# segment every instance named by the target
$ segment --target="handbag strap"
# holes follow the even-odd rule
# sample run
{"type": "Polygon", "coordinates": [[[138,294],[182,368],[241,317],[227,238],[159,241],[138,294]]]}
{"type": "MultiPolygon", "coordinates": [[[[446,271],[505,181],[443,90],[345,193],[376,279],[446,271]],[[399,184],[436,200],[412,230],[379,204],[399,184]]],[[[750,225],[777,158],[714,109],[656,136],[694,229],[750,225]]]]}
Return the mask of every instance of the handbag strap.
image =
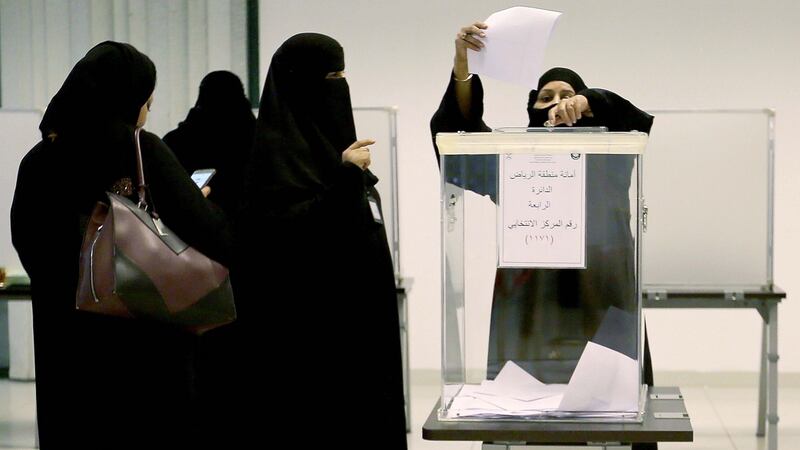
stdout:
{"type": "Polygon", "coordinates": [[[141,127],[135,129],[134,138],[135,136],[136,157],[137,165],[138,187],[138,196],[139,200],[138,204],[139,208],[149,212],[154,219],[158,220],[159,217],[155,210],[155,205],[148,204],[147,199],[147,190],[148,190],[144,175],[142,154],[140,142],[140,133],[142,129],[141,127]]]}
{"type": "Polygon", "coordinates": [[[155,203],[151,200],[151,204],[148,204],[147,199],[147,194],[148,188],[145,181],[143,166],[143,162],[140,141],[140,133],[142,129],[140,127],[135,129],[134,137],[136,150],[137,169],[138,181],[138,196],[139,200],[138,207],[149,214],[157,231],[160,236],[165,236],[169,234],[162,224],[159,216],[155,209],[155,203]]]}

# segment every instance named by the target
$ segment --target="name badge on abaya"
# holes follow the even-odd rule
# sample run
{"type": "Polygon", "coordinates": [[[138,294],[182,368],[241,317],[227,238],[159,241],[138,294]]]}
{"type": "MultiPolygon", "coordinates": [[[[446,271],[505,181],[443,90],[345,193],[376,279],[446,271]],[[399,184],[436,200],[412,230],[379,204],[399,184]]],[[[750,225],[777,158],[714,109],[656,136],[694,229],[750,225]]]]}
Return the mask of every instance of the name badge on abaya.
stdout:
{"type": "Polygon", "coordinates": [[[368,200],[371,212],[374,219],[376,223],[383,223],[381,212],[376,199],[375,200],[372,196],[368,196],[368,200]]]}

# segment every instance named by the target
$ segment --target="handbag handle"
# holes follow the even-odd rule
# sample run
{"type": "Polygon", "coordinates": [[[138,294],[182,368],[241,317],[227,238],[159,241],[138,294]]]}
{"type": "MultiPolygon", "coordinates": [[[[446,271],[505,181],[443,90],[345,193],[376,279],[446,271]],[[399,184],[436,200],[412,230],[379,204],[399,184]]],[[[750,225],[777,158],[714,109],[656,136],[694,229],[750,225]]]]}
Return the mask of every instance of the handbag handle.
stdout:
{"type": "Polygon", "coordinates": [[[138,190],[138,196],[139,200],[138,205],[141,209],[148,210],[148,205],[146,199],[146,187],[143,170],[143,163],[140,144],[140,137],[141,127],[137,127],[134,133],[136,153],[138,190]]]}
{"type": "Polygon", "coordinates": [[[156,220],[160,219],[155,209],[155,205],[149,205],[146,198],[147,188],[144,175],[142,153],[140,143],[140,133],[143,128],[137,127],[134,134],[135,140],[137,168],[138,184],[138,199],[139,197],[138,207],[146,211],[150,210],[150,215],[156,220]]]}
{"type": "Polygon", "coordinates": [[[136,150],[137,169],[138,181],[138,194],[139,200],[138,207],[149,214],[157,231],[160,236],[167,236],[169,233],[162,224],[159,216],[155,209],[155,205],[153,202],[152,206],[148,205],[146,198],[146,194],[148,189],[145,180],[144,176],[142,155],[139,136],[142,129],[141,127],[135,129],[134,137],[136,150]]]}

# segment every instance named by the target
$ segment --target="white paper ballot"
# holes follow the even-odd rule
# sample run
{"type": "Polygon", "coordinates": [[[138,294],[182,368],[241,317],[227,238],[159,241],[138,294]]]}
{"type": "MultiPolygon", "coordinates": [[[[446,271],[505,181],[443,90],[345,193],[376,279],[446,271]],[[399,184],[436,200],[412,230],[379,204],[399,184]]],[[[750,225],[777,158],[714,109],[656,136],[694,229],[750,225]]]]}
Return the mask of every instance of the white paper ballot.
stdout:
{"type": "MultiPolygon", "coordinates": [[[[479,387],[473,391],[475,394],[485,396],[504,397],[515,400],[525,402],[529,402],[562,394],[566,390],[566,385],[562,384],[554,384],[548,385],[543,383],[525,371],[512,361],[508,360],[494,380],[489,380],[483,381],[479,387]]],[[[493,401],[485,397],[481,397],[488,401],[493,401]]]]}
{"type": "Polygon", "coordinates": [[[633,412],[638,410],[639,378],[639,366],[636,360],[630,358],[618,352],[592,342],[588,342],[573,373],[559,408],[560,411],[624,411],[633,412]]]}
{"type": "Polygon", "coordinates": [[[447,418],[470,417],[496,418],[505,417],[527,417],[540,416],[546,413],[556,413],[556,410],[562,399],[562,394],[555,395],[532,401],[524,401],[501,397],[486,395],[479,393],[487,382],[492,383],[492,381],[486,380],[480,385],[464,385],[458,394],[453,400],[447,412],[447,418]]]}
{"type": "Polygon", "coordinates": [[[463,385],[446,412],[448,417],[514,418],[547,416],[552,417],[619,418],[636,416],[638,412],[639,368],[636,361],[618,352],[589,341],[568,384],[544,384],[511,361],[507,362],[495,380],[485,380],[479,385],[463,385]]]}
{"type": "Polygon", "coordinates": [[[543,383],[531,375],[512,361],[508,360],[493,381],[497,384],[502,384],[508,386],[519,387],[531,384],[538,387],[544,385],[543,383]]]}
{"type": "Polygon", "coordinates": [[[486,37],[481,39],[486,46],[478,52],[471,50],[467,51],[469,68],[470,72],[501,80],[523,85],[534,89],[542,72],[541,68],[547,43],[556,21],[562,13],[527,7],[513,7],[493,14],[484,22],[489,26],[485,31],[486,37]]]}

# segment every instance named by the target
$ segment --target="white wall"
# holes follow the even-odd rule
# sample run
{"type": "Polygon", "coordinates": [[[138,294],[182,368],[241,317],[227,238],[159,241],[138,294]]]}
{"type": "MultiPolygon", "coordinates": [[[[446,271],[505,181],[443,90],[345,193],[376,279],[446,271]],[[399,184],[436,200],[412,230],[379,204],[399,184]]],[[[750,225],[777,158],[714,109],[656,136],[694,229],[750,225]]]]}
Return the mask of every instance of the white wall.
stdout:
{"type": "Polygon", "coordinates": [[[43,110],[61,85],[72,67],[94,45],[105,40],[126,41],[150,57],[157,67],[158,76],[153,108],[146,128],[160,135],[172,129],[183,119],[196,98],[200,81],[208,72],[221,69],[234,71],[247,86],[246,59],[246,0],[0,0],[0,50],[2,77],[2,107],[7,108],[33,108],[43,110]]]}
{"type": "MultiPolygon", "coordinates": [[[[791,0],[728,1],[545,0],[521,4],[563,11],[547,52],[546,65],[568,66],[580,72],[589,85],[615,90],[642,108],[774,108],[777,112],[776,147],[775,280],[790,296],[780,309],[781,371],[800,372],[800,328],[796,326],[800,305],[791,295],[800,291],[797,256],[800,247],[800,177],[800,137],[793,129],[800,120],[800,59],[796,58],[800,41],[800,4],[791,0]]],[[[485,18],[492,12],[521,2],[496,0],[424,1],[355,0],[334,2],[322,0],[273,0],[260,3],[261,74],[263,82],[273,51],[290,35],[303,31],[323,32],[337,38],[345,48],[348,76],[354,105],[399,105],[399,169],[402,267],[404,275],[414,279],[410,302],[411,367],[415,369],[439,369],[440,290],[437,164],[434,160],[428,123],[442,96],[452,62],[454,36],[461,25],[485,18]]],[[[656,370],[756,371],[761,322],[755,311],[650,311],[647,316],[656,370]]],[[[526,125],[525,89],[487,81],[486,118],[490,125],[526,125]]]]}

